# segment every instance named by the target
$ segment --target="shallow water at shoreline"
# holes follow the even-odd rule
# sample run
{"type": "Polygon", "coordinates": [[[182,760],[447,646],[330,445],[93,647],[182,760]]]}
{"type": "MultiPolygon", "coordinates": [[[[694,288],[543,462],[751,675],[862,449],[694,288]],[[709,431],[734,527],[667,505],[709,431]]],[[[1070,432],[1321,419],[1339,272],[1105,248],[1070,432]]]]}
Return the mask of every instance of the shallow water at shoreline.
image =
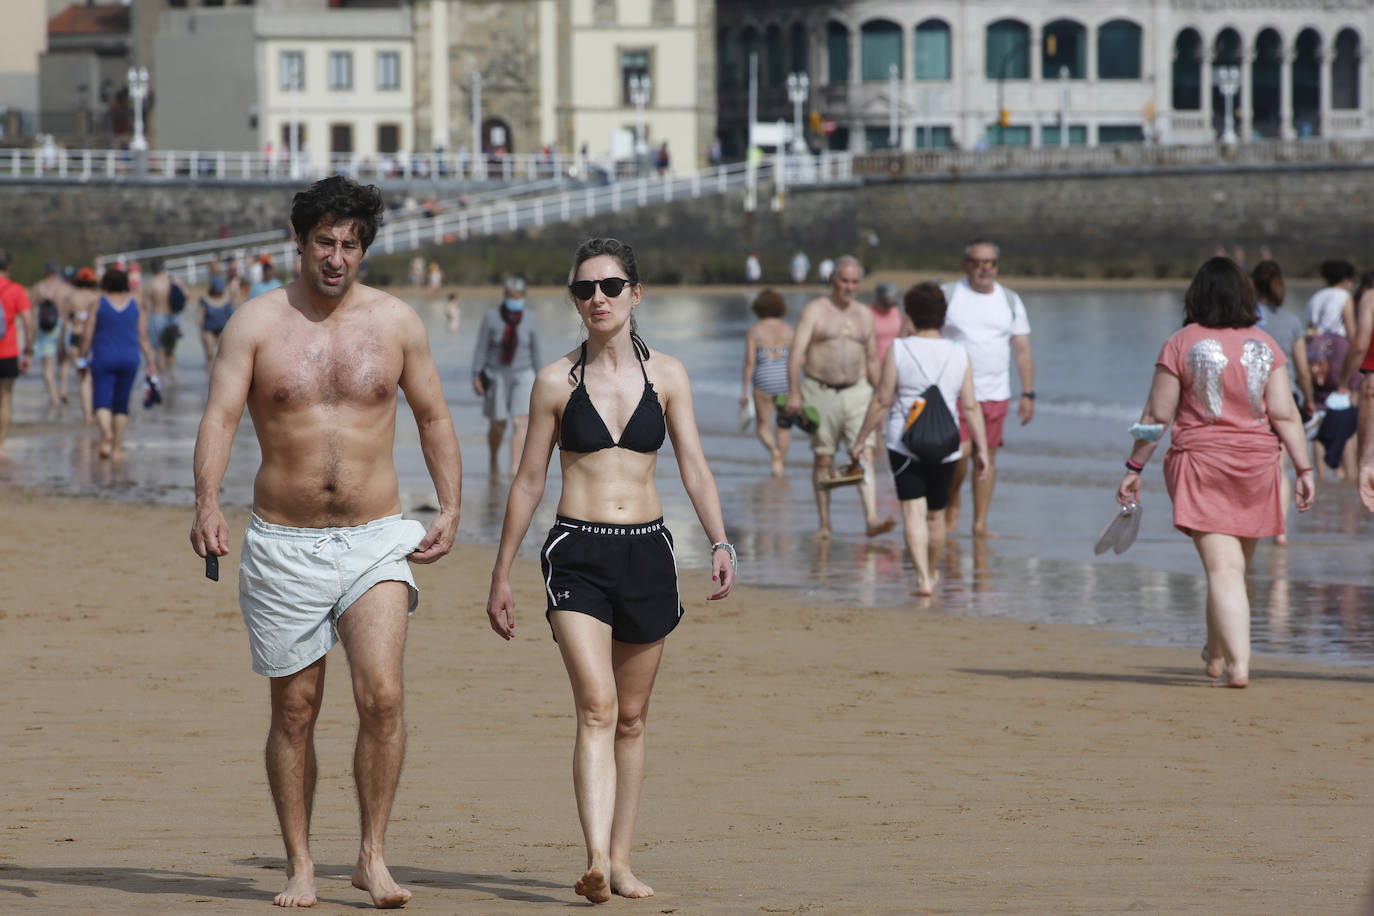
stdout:
{"type": "MultiPolygon", "coordinates": [[[[1158,454],[1147,472],[1141,537],[1125,555],[1092,557],[1091,545],[1114,511],[1113,495],[1130,442],[1124,430],[1139,414],[1159,345],[1180,324],[1181,294],[1177,289],[1027,289],[1037,370],[1037,416],[1028,427],[1009,425],[990,522],[1000,538],[978,541],[966,535],[971,498],[966,491],[962,531],[949,541],[941,562],[943,580],[936,599],[917,599],[899,531],[874,539],[865,538],[855,490],[833,491],[831,542],[815,541],[816,514],[809,481],[810,453],[804,440],[793,440],[785,479],[771,479],[762,447],[736,421],[748,300],[740,293],[691,293],[650,290],[639,317],[649,344],[681,358],[691,372],[702,442],[720,488],[728,532],[739,550],[744,583],[796,591],[806,603],[859,605],[1098,626],[1154,643],[1201,646],[1206,585],[1190,541],[1172,529],[1158,454]]],[[[1290,519],[1290,547],[1260,544],[1251,578],[1255,652],[1357,665],[1374,662],[1374,559],[1364,545],[1372,524],[1349,486],[1323,486],[1313,511],[1290,519]]],[[[16,385],[16,410],[0,481],[74,495],[94,495],[189,506],[192,501],[191,452],[204,397],[205,372],[197,340],[187,337],[178,349],[179,386],[168,389],[164,408],[146,412],[134,405],[126,461],[111,464],[95,457],[95,435],[77,425],[78,407],[44,419],[42,382],[34,370],[16,385]]],[[[509,478],[491,481],[486,472],[485,422],[469,382],[472,336],[491,301],[465,298],[460,333],[446,334],[440,301],[412,300],[428,325],[465,458],[461,542],[494,543],[499,535],[509,478]]],[[[707,545],[666,446],[657,469],[665,517],[677,536],[684,589],[708,594],[707,545]]],[[[396,458],[404,507],[422,517],[433,496],[408,410],[398,416],[396,458]]],[[[248,506],[259,453],[246,413],[225,481],[225,504],[248,506]]],[[[576,317],[563,300],[530,298],[549,356],[578,339],[576,317]]],[[[521,550],[532,559],[554,514],[559,462],[552,461],[547,492],[521,550]]],[[[879,474],[879,513],[899,515],[890,477],[879,474]]],[[[794,321],[805,296],[788,293],[789,317],[794,321]]],[[[1293,290],[1290,307],[1300,308],[1308,290],[1293,290]]],[[[485,602],[485,592],[470,596],[474,608],[485,602]]]]}

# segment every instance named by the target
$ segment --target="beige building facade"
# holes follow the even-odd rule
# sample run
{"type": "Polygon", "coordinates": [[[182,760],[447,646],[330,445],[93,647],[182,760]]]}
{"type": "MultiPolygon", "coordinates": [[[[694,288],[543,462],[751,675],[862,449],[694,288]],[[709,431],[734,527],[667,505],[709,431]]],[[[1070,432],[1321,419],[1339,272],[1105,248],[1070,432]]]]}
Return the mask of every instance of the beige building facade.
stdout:
{"type": "Polygon", "coordinates": [[[635,135],[641,131],[649,148],[666,143],[676,163],[696,163],[713,136],[715,119],[715,3],[710,0],[416,0],[414,9],[416,61],[416,127],[419,149],[472,150],[475,136],[484,152],[532,153],[546,146],[563,153],[585,151],[594,159],[619,159],[634,155],[635,135]],[[649,77],[649,93],[642,107],[636,105],[630,83],[640,77],[649,77]]]}

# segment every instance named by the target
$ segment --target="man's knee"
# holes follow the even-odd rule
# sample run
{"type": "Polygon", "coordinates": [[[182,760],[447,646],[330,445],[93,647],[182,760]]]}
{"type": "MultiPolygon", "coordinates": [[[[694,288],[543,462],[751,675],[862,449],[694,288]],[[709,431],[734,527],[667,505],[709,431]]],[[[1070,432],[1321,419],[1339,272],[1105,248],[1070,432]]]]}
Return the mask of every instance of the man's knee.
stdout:
{"type": "Polygon", "coordinates": [[[273,729],[289,737],[301,737],[309,733],[320,710],[321,694],[317,691],[300,685],[300,689],[286,689],[274,690],[272,701],[272,725],[273,729]]]}

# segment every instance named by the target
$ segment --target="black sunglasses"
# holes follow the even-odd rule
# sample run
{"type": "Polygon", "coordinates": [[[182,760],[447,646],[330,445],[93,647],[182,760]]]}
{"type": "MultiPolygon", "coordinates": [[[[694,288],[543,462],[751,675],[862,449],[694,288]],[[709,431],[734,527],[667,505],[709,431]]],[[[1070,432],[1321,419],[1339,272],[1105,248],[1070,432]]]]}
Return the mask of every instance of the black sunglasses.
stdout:
{"type": "Polygon", "coordinates": [[[598,284],[603,293],[610,298],[618,297],[625,287],[632,282],[628,280],[609,276],[598,281],[588,280],[577,281],[570,284],[569,288],[573,296],[582,301],[590,300],[594,295],[598,284]]]}

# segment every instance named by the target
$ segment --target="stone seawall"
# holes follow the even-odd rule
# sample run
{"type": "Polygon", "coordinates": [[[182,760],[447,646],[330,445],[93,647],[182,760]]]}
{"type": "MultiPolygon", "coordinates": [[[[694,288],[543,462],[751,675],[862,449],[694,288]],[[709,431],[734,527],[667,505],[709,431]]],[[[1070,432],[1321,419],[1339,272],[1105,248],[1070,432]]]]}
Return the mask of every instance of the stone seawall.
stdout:
{"type": "MultiPolygon", "coordinates": [[[[1001,243],[1006,273],[1079,277],[1186,277],[1219,245],[1244,247],[1252,263],[1266,245],[1292,275],[1313,274],[1322,259],[1344,256],[1363,268],[1372,259],[1370,196],[1374,170],[1345,165],[1305,167],[1033,176],[951,176],[883,180],[788,193],[781,211],[773,211],[766,188],[754,213],[745,212],[741,194],[688,200],[563,225],[423,249],[456,282],[491,283],[507,272],[520,272],[537,282],[564,282],[571,252],[583,238],[609,234],[631,242],[640,253],[642,277],[658,283],[742,281],[745,255],[757,250],[764,264],[765,282],[785,279],[787,262],[796,250],[806,251],[815,265],[822,257],[854,252],[871,268],[955,269],[963,242],[984,235],[1001,243]]],[[[106,251],[165,245],[284,227],[292,188],[212,186],[54,185],[0,185],[0,244],[18,252],[17,273],[49,256],[73,263],[106,251]]],[[[380,277],[400,278],[412,253],[386,254],[374,248],[370,258],[380,277]]]]}

